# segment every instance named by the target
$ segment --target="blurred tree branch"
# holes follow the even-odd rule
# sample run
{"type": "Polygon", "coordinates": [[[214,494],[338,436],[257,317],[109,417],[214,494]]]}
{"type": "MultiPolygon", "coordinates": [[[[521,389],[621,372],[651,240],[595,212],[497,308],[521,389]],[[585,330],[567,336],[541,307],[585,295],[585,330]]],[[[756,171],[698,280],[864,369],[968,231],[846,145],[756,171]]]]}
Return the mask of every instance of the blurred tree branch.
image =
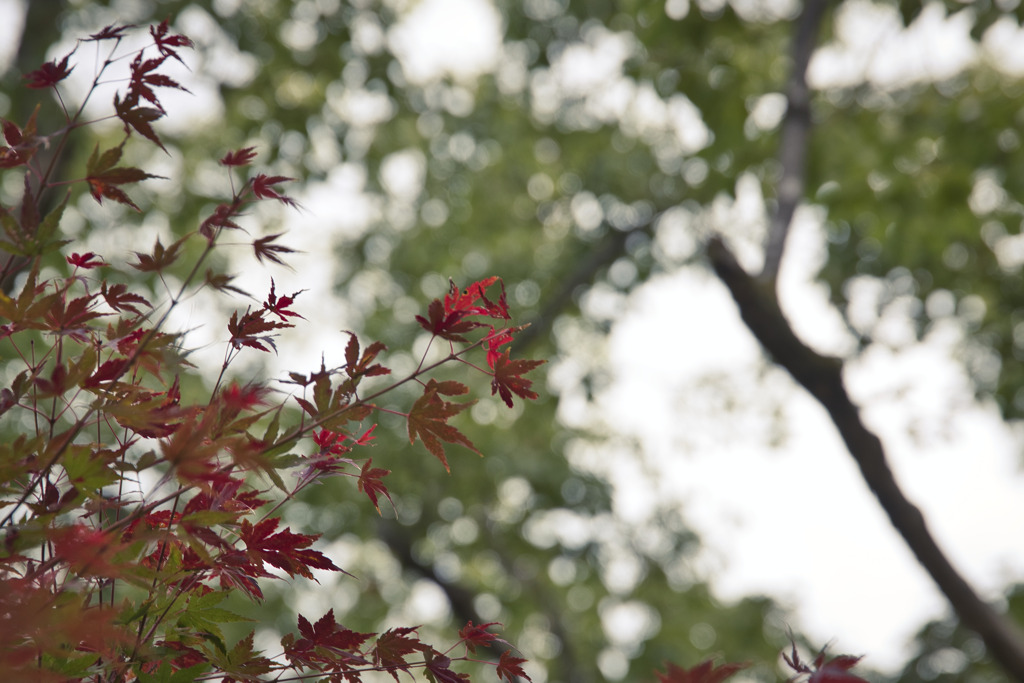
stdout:
{"type": "Polygon", "coordinates": [[[827,0],[808,0],[797,22],[793,48],[793,70],[787,88],[788,108],[782,125],[779,159],[782,168],[777,190],[778,205],[770,220],[763,271],[757,279],[748,275],[718,236],[709,241],[707,252],[713,269],[729,290],[738,307],[742,320],[775,362],[782,367],[826,409],[865,480],[901,536],[951,604],[962,623],[980,634],[992,656],[1015,680],[1024,681],[1024,635],[1016,625],[982,600],[942,551],[932,535],[920,510],[905,497],[889,467],[883,443],[864,423],[846,391],[842,375],[843,364],[841,359],[820,355],[798,339],[779,307],[776,289],[777,275],[784,251],[785,241],[796,207],[804,196],[805,174],[811,128],[810,95],[806,80],[806,71],[827,4],[827,0]]]}
{"type": "Polygon", "coordinates": [[[839,359],[818,354],[798,339],[782,313],[770,283],[757,281],[745,272],[721,240],[715,238],[709,243],[708,254],[717,275],[729,289],[739,309],[743,321],[777,364],[781,366],[825,408],[858,466],[865,481],[918,560],[942,591],[963,623],[981,636],[994,659],[1018,681],[1024,681],[1024,636],[1014,624],[982,600],[951,563],[932,536],[920,510],[907,499],[899,487],[890,468],[880,439],[865,426],[856,407],[847,394],[842,377],[842,363],[839,359]]]}
{"type": "Polygon", "coordinates": [[[787,108],[782,124],[780,146],[778,158],[781,168],[781,174],[776,188],[777,196],[777,208],[770,220],[765,250],[765,258],[761,278],[772,282],[776,279],[784,250],[785,243],[795,210],[805,193],[806,162],[811,130],[810,93],[806,78],[807,69],[816,44],[821,25],[829,0],[807,0],[797,21],[792,50],[792,72],[786,88],[787,108]]]}

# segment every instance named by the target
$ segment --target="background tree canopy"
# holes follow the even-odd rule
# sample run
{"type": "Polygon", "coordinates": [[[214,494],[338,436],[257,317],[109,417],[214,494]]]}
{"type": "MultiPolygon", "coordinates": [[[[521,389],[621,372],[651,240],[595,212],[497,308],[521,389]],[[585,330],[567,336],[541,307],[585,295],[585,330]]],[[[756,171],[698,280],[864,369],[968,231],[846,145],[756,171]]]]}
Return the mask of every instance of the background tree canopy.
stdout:
{"type": "MultiPolygon", "coordinates": [[[[20,122],[30,114],[19,76],[69,49],[74,38],[115,22],[142,23],[167,16],[198,44],[189,66],[200,86],[161,126],[169,154],[158,153],[144,167],[188,182],[196,196],[217,197],[210,151],[254,145],[276,173],[305,180],[302,215],[260,217],[289,222],[288,246],[306,252],[299,271],[275,275],[281,290],[308,288],[304,316],[402,348],[415,348],[413,316],[450,285],[498,273],[529,328],[516,351],[553,359],[541,400],[506,413],[480,400],[463,428],[487,457],[454,454],[452,472],[409,448],[400,419],[381,427],[373,463],[393,470],[397,520],[324,485],[308,493],[289,521],[327,535],[336,563],[352,573],[312,594],[269,593],[278,624],[259,613],[268,633],[292,623],[295,604],[328,603],[349,627],[368,630],[398,620],[444,629],[464,621],[498,621],[531,661],[533,681],[646,680],[666,659],[688,664],[714,653],[763,663],[743,673],[751,680],[775,680],[774,663],[797,625],[773,599],[757,596],[726,605],[713,597],[695,558],[701,541],[687,524],[681,502],[654,495],[660,473],[645,470],[644,443],[599,409],[616,374],[605,344],[636,289],[660,277],[685,272],[709,287],[708,239],[716,234],[750,271],[760,269],[773,220],[819,232],[828,248],[815,281],[830,303],[833,333],[819,345],[847,363],[944,339],[955,349],[980,401],[994,401],[1007,423],[1024,416],[1024,287],[1021,280],[1020,94],[1024,89],[1018,2],[910,3],[851,0],[822,7],[817,19],[795,2],[594,0],[446,3],[460,24],[433,23],[440,0],[28,2],[20,45],[3,81],[0,115],[20,122]],[[643,515],[627,514],[612,493],[625,481],[652,489],[643,515]],[[800,61],[816,49],[804,95],[800,61]]],[[[138,198],[151,222],[139,226],[134,214],[81,201],[65,218],[98,252],[142,246],[194,227],[205,207],[163,187],[138,198]],[[114,214],[123,230],[91,231],[114,214]]],[[[952,619],[922,629],[911,663],[878,679],[957,681],[1002,680],[982,641],[952,619]]],[[[754,405],[764,424],[755,435],[785,445],[778,378],[769,358],[758,356],[753,387],[720,386],[721,405],[697,408],[728,424],[732,404],[754,405]]],[[[204,300],[179,325],[215,341],[223,331],[204,327],[204,300]]],[[[683,340],[666,338],[635,345],[633,355],[687,350],[683,340]]],[[[321,340],[291,340],[310,357],[285,363],[319,367],[321,340]]],[[[1024,622],[1024,592],[1008,589],[1010,612],[1024,622]]],[[[763,337],[771,356],[795,375],[818,370],[797,358],[796,373],[763,337]]],[[[652,406],[642,393],[630,399],[644,411],[672,416],[673,406],[652,406]]],[[[1016,542],[1014,519],[1006,529],[978,530],[1016,542]]],[[[397,372],[417,359],[398,355],[389,363],[397,372]]],[[[796,562],[811,548],[783,548],[796,562]]],[[[697,335],[705,321],[683,320],[697,335]]]]}

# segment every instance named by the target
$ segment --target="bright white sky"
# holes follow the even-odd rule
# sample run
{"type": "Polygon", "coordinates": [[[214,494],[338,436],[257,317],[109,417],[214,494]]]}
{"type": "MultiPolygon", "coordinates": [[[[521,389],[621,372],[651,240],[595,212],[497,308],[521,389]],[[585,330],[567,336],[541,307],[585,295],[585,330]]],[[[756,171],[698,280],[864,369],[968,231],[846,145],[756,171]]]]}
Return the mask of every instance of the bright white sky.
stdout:
{"type": "MultiPolygon", "coordinates": [[[[621,304],[622,313],[606,346],[608,362],[617,370],[616,380],[599,399],[600,410],[616,429],[640,438],[661,495],[684,501],[687,517],[706,544],[701,560],[719,596],[729,599],[765,591],[794,606],[802,627],[821,643],[834,641],[834,650],[866,655],[872,667],[894,667],[905,657],[904,645],[923,620],[939,615],[946,607],[871,497],[823,411],[779,370],[764,373],[758,349],[739,319],[725,289],[705,272],[690,268],[652,279],[621,304]],[[781,406],[787,438],[776,448],[768,447],[772,405],[781,406]]],[[[1007,582],[1024,579],[1024,545],[1020,532],[1024,511],[1024,482],[1019,473],[1021,441],[1000,421],[993,406],[973,403],[968,382],[950,353],[960,334],[952,322],[924,344],[898,354],[873,352],[847,372],[848,387],[888,446],[893,467],[909,496],[920,505],[941,543],[973,582],[994,597],[1007,582]],[[908,438],[908,425],[918,426],[922,439],[908,438]]],[[[814,81],[851,82],[866,76],[895,87],[922,72],[936,78],[979,58],[966,37],[967,25],[959,18],[948,19],[937,3],[928,6],[908,35],[900,35],[892,12],[858,0],[847,11],[838,33],[843,43],[821,51],[811,70],[814,81]]],[[[499,64],[497,16],[486,0],[421,0],[386,38],[416,80],[428,79],[431,71],[448,71],[462,81],[499,64]]],[[[616,70],[628,48],[619,37],[606,33],[570,52],[549,78],[530,87],[601,85],[586,102],[584,115],[619,120],[642,136],[647,127],[676,129],[680,151],[700,148],[706,131],[686,97],[640,109],[630,106],[650,93],[588,74],[616,70]]],[[[825,299],[809,279],[821,257],[822,235],[812,212],[800,212],[784,267],[783,303],[803,337],[825,351],[840,351],[848,341],[825,299]]],[[[361,180],[357,170],[345,166],[303,200],[314,216],[344,193],[365,210],[367,224],[377,209],[360,199],[361,180]]],[[[623,515],[641,517],[650,505],[643,473],[614,469],[618,506],[623,515]]],[[[1019,28],[1001,24],[986,39],[984,49],[1010,72],[1024,73],[1019,28]]],[[[747,185],[735,205],[719,206],[720,218],[742,218],[756,237],[761,200],[747,185]]],[[[659,246],[681,257],[695,245],[668,225],[658,233],[659,246]]],[[[596,416],[580,413],[570,396],[562,412],[567,420],[586,422],[596,416]]],[[[0,22],[0,50],[9,45],[14,22],[0,22]]],[[[279,277],[278,290],[291,291],[308,285],[300,280],[284,283],[279,277]]],[[[898,338],[904,323],[895,318],[887,323],[898,338]]],[[[676,15],[689,3],[670,0],[669,9],[676,15]]],[[[557,372],[573,375],[572,359],[557,372]]]]}

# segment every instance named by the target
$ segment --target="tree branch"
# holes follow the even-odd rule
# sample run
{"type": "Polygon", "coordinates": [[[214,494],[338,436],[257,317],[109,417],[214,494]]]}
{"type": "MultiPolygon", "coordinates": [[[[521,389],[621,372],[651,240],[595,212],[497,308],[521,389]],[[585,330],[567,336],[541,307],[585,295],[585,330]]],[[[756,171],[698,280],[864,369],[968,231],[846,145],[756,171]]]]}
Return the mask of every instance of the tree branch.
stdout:
{"type": "Polygon", "coordinates": [[[863,424],[858,411],[846,392],[842,377],[842,363],[839,359],[820,355],[802,343],[795,335],[781,311],[771,283],[755,280],[744,271],[721,240],[715,237],[708,245],[708,256],[717,275],[725,283],[737,304],[743,321],[776,363],[781,366],[825,408],[858,466],[865,481],[915,556],[949,601],[962,623],[979,634],[994,659],[1016,680],[1024,682],[1024,636],[1016,625],[982,600],[945,555],[931,535],[921,511],[904,496],[890,468],[881,440],[863,424]]]}
{"type": "Polygon", "coordinates": [[[774,281],[777,277],[787,237],[797,206],[805,194],[806,161],[811,129],[810,92],[806,79],[807,68],[814,49],[828,0],[806,0],[803,10],[799,18],[792,50],[793,69],[786,89],[787,109],[782,123],[780,147],[778,158],[782,171],[777,187],[777,208],[770,221],[765,249],[765,259],[760,278],[767,281],[774,281]]]}

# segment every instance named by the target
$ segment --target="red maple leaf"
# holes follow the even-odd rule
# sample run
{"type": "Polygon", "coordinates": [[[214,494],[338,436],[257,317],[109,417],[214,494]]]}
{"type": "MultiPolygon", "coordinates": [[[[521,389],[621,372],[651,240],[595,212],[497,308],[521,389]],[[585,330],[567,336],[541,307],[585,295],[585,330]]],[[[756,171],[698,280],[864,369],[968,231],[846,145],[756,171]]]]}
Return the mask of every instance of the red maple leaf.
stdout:
{"type": "Polygon", "coordinates": [[[56,300],[45,314],[45,329],[63,335],[69,335],[78,340],[84,340],[89,329],[87,322],[107,314],[95,311],[94,301],[97,294],[79,297],[70,301],[56,300]]]}
{"type": "Polygon", "coordinates": [[[345,669],[352,665],[365,665],[369,663],[359,650],[363,643],[375,634],[369,633],[361,633],[345,628],[336,622],[332,609],[313,625],[302,615],[298,615],[298,630],[302,637],[297,640],[290,634],[282,639],[286,655],[291,661],[307,665],[329,664],[345,669]]]}
{"type": "Polygon", "coordinates": [[[74,50],[71,51],[58,63],[55,59],[47,62],[24,77],[27,82],[25,86],[35,89],[40,89],[52,87],[69,76],[74,67],[68,68],[68,61],[74,50]]]}
{"type": "Polygon", "coordinates": [[[147,179],[160,177],[145,172],[140,169],[132,167],[117,167],[116,163],[120,160],[123,148],[123,143],[100,154],[98,144],[87,161],[86,178],[92,195],[99,203],[105,197],[132,207],[137,211],[142,211],[118,186],[137,182],[147,179]]]}
{"type": "Polygon", "coordinates": [[[446,423],[449,419],[471,406],[474,402],[454,403],[442,400],[441,395],[453,396],[467,393],[469,388],[455,381],[438,382],[431,378],[424,389],[423,395],[416,401],[407,417],[410,444],[414,443],[417,437],[421,439],[428,451],[440,460],[448,471],[449,468],[441,442],[460,444],[479,454],[479,450],[456,428],[446,423]]]}
{"type": "Polygon", "coordinates": [[[346,438],[346,434],[333,432],[325,429],[319,429],[312,437],[319,449],[320,456],[335,455],[342,455],[351,451],[351,448],[343,444],[346,438]]]}
{"type": "Polygon", "coordinates": [[[97,267],[109,265],[93,252],[88,252],[81,254],[75,252],[66,257],[66,261],[71,265],[77,268],[90,269],[97,267]]]}
{"type": "Polygon", "coordinates": [[[459,637],[466,645],[469,652],[475,652],[476,646],[490,647],[493,642],[503,643],[509,645],[506,640],[501,639],[498,635],[485,630],[491,626],[502,626],[501,622],[491,622],[479,625],[474,625],[472,621],[468,621],[466,625],[459,632],[459,637]]]}
{"type": "Polygon", "coordinates": [[[38,148],[36,132],[36,117],[40,107],[37,105],[23,129],[12,121],[2,120],[2,127],[4,138],[10,147],[0,146],[0,168],[11,168],[25,164],[33,157],[38,148]]]}
{"type": "Polygon", "coordinates": [[[277,192],[272,186],[295,179],[283,176],[268,176],[265,174],[258,174],[253,178],[252,183],[253,193],[259,198],[264,199],[268,198],[272,199],[276,199],[291,206],[297,206],[297,203],[292,199],[277,192]]]}
{"type": "Polygon", "coordinates": [[[390,374],[390,370],[382,365],[373,363],[377,356],[387,348],[384,344],[378,341],[370,344],[360,356],[360,347],[357,337],[349,332],[350,338],[346,346],[345,354],[346,362],[345,369],[348,376],[355,379],[364,376],[376,376],[390,374]]]}
{"type": "Polygon", "coordinates": [[[265,405],[267,402],[265,397],[270,393],[270,389],[256,383],[248,383],[243,386],[233,381],[229,386],[222,390],[221,397],[227,407],[236,414],[244,410],[250,410],[260,405],[265,405]]]}
{"type": "Polygon", "coordinates": [[[482,315],[495,318],[510,319],[503,282],[496,276],[491,276],[468,286],[463,292],[451,281],[450,288],[444,299],[445,312],[449,313],[459,311],[474,315],[482,315]],[[496,282],[501,284],[501,292],[498,302],[492,302],[485,296],[486,289],[496,282]]]}
{"type": "Polygon", "coordinates": [[[425,662],[426,668],[429,673],[437,683],[466,683],[470,680],[468,674],[455,672],[450,669],[451,659],[444,655],[432,650],[425,654],[425,662]]]}
{"type": "Polygon", "coordinates": [[[287,529],[274,533],[280,521],[280,518],[268,518],[253,525],[244,519],[238,535],[246,545],[246,555],[252,564],[259,566],[264,562],[280,569],[292,576],[297,574],[310,579],[314,578],[310,568],[334,571],[343,571],[319,551],[307,549],[321,535],[306,535],[294,533],[287,529]]]}
{"type": "Polygon", "coordinates": [[[498,393],[509,407],[513,407],[512,393],[524,399],[535,399],[539,396],[529,388],[532,386],[532,380],[525,379],[521,376],[546,362],[542,360],[528,360],[524,359],[510,360],[507,351],[497,356],[493,365],[494,371],[492,382],[492,395],[498,393]]]}
{"type": "Polygon", "coordinates": [[[164,116],[164,112],[161,108],[139,106],[137,101],[128,96],[122,101],[118,93],[114,95],[114,106],[116,115],[122,120],[126,134],[133,129],[165,151],[167,151],[159,137],[151,125],[152,122],[164,116]]]}
{"type": "Polygon", "coordinates": [[[22,131],[14,122],[6,120],[2,120],[2,127],[5,139],[9,145],[15,147],[21,144],[24,138],[22,131]]]}
{"type": "Polygon", "coordinates": [[[485,295],[486,289],[495,282],[500,282],[499,278],[493,276],[472,284],[463,291],[451,282],[449,293],[445,295],[443,303],[436,298],[428,307],[428,318],[416,315],[416,320],[428,331],[437,336],[450,341],[465,342],[463,334],[478,327],[484,326],[484,323],[467,319],[474,316],[509,319],[503,282],[501,294],[497,303],[491,302],[485,295]]]}
{"type": "Polygon", "coordinates": [[[136,27],[132,24],[128,25],[114,25],[112,24],[105,27],[98,32],[90,35],[84,42],[91,42],[111,39],[115,39],[119,40],[124,37],[123,34],[126,30],[136,27]]]}
{"type": "Polygon", "coordinates": [[[112,563],[115,553],[122,547],[113,534],[99,529],[94,529],[79,523],[72,526],[53,530],[50,539],[54,545],[54,556],[61,561],[67,562],[76,575],[83,576],[88,575],[114,578],[120,576],[122,569],[112,563]]]}
{"type": "Polygon", "coordinates": [[[210,286],[219,291],[230,291],[240,295],[252,298],[248,293],[229,283],[237,277],[223,273],[214,273],[211,268],[206,271],[205,284],[210,286]]]}
{"type": "Polygon", "coordinates": [[[361,633],[350,630],[343,627],[335,621],[333,609],[331,609],[313,625],[304,617],[300,614],[297,623],[298,629],[301,635],[315,645],[328,647],[336,650],[349,651],[359,648],[367,640],[376,634],[370,633],[361,633]]]}
{"type": "Polygon", "coordinates": [[[515,683],[517,677],[525,678],[527,680],[532,680],[520,666],[528,660],[512,655],[510,650],[505,650],[501,655],[496,668],[497,674],[499,679],[505,678],[510,683],[515,683]]]}
{"type": "Polygon", "coordinates": [[[169,21],[166,19],[156,26],[150,26],[150,33],[158,49],[162,55],[171,57],[184,64],[174,48],[181,47],[192,47],[193,43],[190,39],[183,35],[175,35],[169,33],[169,21]]]}
{"type": "Polygon", "coordinates": [[[655,672],[659,683],[719,683],[729,678],[739,671],[747,667],[747,664],[723,664],[716,667],[713,660],[707,660],[690,669],[684,669],[672,663],[666,663],[667,669],[666,673],[655,672]]]}
{"type": "Polygon", "coordinates": [[[271,288],[267,298],[263,305],[265,310],[278,316],[282,321],[286,321],[288,317],[296,317],[304,319],[306,318],[295,312],[288,309],[294,303],[295,297],[307,290],[300,290],[288,296],[277,297],[275,293],[275,284],[273,278],[271,284],[271,288]]]}
{"type": "Polygon", "coordinates": [[[793,643],[790,655],[783,653],[783,659],[790,668],[798,674],[809,674],[808,683],[868,683],[863,679],[857,676],[850,671],[861,659],[861,657],[846,655],[840,655],[830,659],[826,659],[825,649],[820,650],[810,666],[801,660],[797,651],[795,643],[793,643]]]}
{"type": "Polygon", "coordinates": [[[230,343],[237,349],[246,346],[266,352],[270,352],[265,343],[276,350],[272,335],[263,334],[277,329],[294,327],[289,323],[270,321],[263,319],[264,310],[253,311],[247,310],[239,319],[237,311],[233,312],[228,324],[228,330],[231,334],[230,343]]]}
{"type": "Polygon", "coordinates": [[[212,239],[215,233],[214,227],[218,227],[241,230],[241,226],[234,222],[235,218],[241,215],[240,204],[237,200],[231,204],[221,203],[214,209],[213,213],[202,222],[199,232],[208,239],[212,239]]]}
{"type": "Polygon", "coordinates": [[[254,253],[258,261],[262,263],[264,258],[274,263],[281,265],[286,265],[277,254],[294,253],[294,250],[286,246],[271,244],[284,233],[278,233],[262,238],[258,239],[253,242],[254,253]]]}
{"type": "Polygon", "coordinates": [[[149,102],[161,111],[165,111],[152,88],[157,87],[167,87],[189,92],[186,88],[164,74],[154,73],[166,60],[166,56],[143,61],[141,51],[133,61],[131,67],[130,83],[126,99],[134,105],[139,103],[140,98],[149,102]]]}
{"type": "Polygon", "coordinates": [[[500,354],[501,354],[500,347],[513,342],[512,330],[506,328],[500,329],[496,329],[492,326],[490,332],[484,340],[483,345],[487,352],[487,362],[490,368],[493,370],[500,354]]]}
{"type": "Polygon", "coordinates": [[[119,378],[123,373],[128,361],[120,358],[105,361],[100,366],[83,384],[83,388],[92,388],[97,387],[106,382],[110,382],[119,378]]]}
{"type": "Polygon", "coordinates": [[[415,633],[417,627],[406,627],[402,628],[391,629],[380,635],[373,649],[374,664],[392,675],[398,681],[398,671],[408,671],[411,665],[405,661],[405,656],[417,651],[422,651],[427,648],[416,638],[406,637],[411,633],[415,633]]]}
{"type": "Polygon", "coordinates": [[[139,262],[134,264],[129,264],[134,268],[142,272],[149,272],[160,271],[176,262],[180,255],[180,250],[183,245],[186,238],[182,238],[173,243],[170,247],[165,247],[157,237],[152,254],[146,254],[139,252],[134,252],[139,262]]]}
{"type": "Polygon", "coordinates": [[[366,494],[374,505],[380,515],[380,510],[378,502],[378,495],[382,495],[385,497],[394,505],[387,488],[381,481],[384,476],[390,474],[390,471],[382,468],[372,468],[372,457],[362,467],[357,483],[358,490],[366,494]]]}
{"type": "Polygon", "coordinates": [[[457,312],[447,313],[441,301],[435,298],[428,306],[428,313],[429,319],[419,315],[415,318],[422,327],[434,335],[450,341],[463,342],[467,341],[463,334],[483,325],[483,323],[463,319],[468,315],[464,312],[457,312]]]}
{"type": "Polygon", "coordinates": [[[207,491],[201,491],[191,498],[185,509],[185,514],[203,510],[220,510],[245,513],[250,512],[266,503],[266,500],[259,498],[259,492],[252,490],[241,490],[244,483],[243,479],[230,478],[226,481],[216,483],[209,487],[207,491]]]}
{"type": "Polygon", "coordinates": [[[126,284],[119,284],[109,285],[104,281],[102,284],[101,293],[106,303],[113,309],[117,311],[127,310],[141,316],[141,312],[137,306],[140,305],[152,308],[151,304],[143,297],[140,295],[128,292],[126,284]]]}
{"type": "Polygon", "coordinates": [[[371,434],[376,429],[377,425],[376,423],[369,428],[358,438],[355,441],[356,444],[361,446],[370,445],[370,441],[371,442],[377,438],[371,434]]]}
{"type": "Polygon", "coordinates": [[[254,151],[254,147],[251,146],[237,150],[233,150],[220,159],[219,163],[225,166],[244,166],[249,165],[256,156],[254,151]]]}

